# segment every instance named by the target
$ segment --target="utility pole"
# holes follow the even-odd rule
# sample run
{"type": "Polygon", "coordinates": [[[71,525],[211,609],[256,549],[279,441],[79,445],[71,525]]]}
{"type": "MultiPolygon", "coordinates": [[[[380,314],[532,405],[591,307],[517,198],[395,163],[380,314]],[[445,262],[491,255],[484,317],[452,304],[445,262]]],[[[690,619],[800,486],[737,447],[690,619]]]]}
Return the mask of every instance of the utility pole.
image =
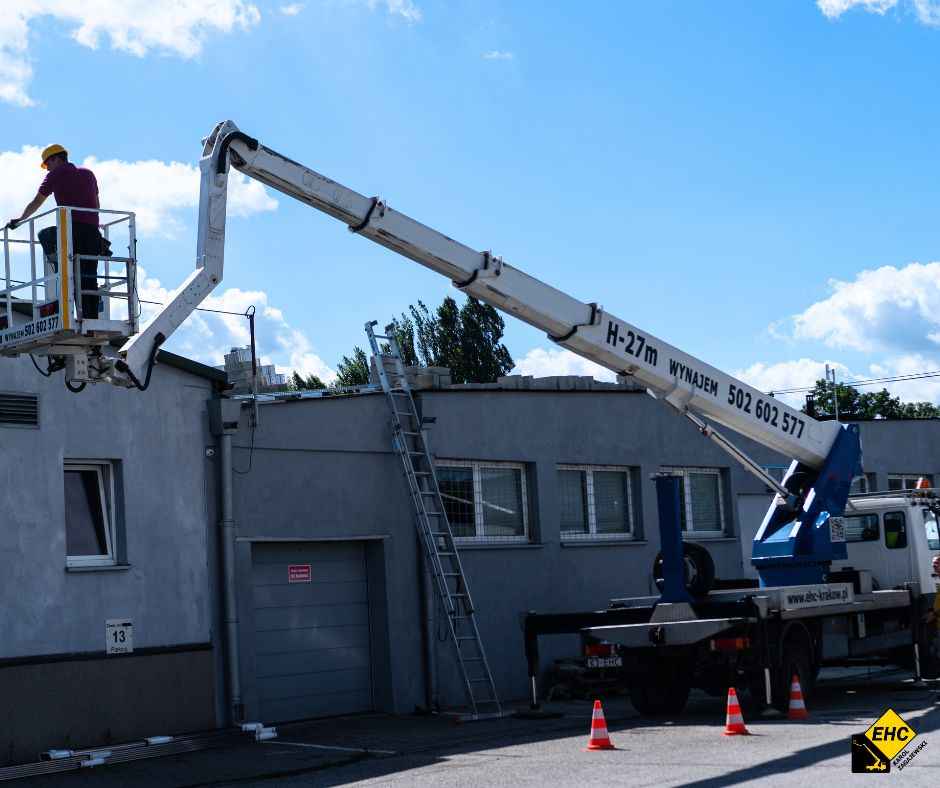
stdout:
{"type": "Polygon", "coordinates": [[[827,384],[831,380],[832,386],[832,395],[835,419],[838,423],[839,421],[838,399],[837,394],[836,371],[834,367],[830,369],[830,367],[827,363],[825,368],[827,384]],[[831,378],[830,377],[830,371],[831,373],[831,378]]]}

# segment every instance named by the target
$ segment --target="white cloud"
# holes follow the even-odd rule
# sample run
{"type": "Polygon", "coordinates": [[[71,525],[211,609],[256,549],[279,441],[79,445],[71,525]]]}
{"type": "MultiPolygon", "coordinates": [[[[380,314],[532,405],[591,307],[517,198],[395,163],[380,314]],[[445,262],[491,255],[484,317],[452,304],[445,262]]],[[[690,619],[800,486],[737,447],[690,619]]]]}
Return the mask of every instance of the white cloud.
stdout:
{"type": "Polygon", "coordinates": [[[289,16],[295,16],[301,13],[305,6],[303,3],[291,3],[291,4],[280,6],[279,10],[282,15],[289,16]]]}
{"type": "MultiPolygon", "coordinates": [[[[907,354],[869,365],[869,369],[871,378],[902,376],[940,370],[940,363],[936,357],[931,358],[918,354],[907,354]]],[[[894,395],[899,396],[904,402],[919,402],[924,401],[940,403],[940,377],[894,382],[883,385],[894,395]]],[[[872,387],[878,391],[882,386],[872,387]]]]}
{"type": "MultiPolygon", "coordinates": [[[[787,389],[814,386],[817,380],[824,379],[826,365],[836,369],[837,378],[840,382],[858,379],[845,365],[834,361],[819,361],[808,358],[770,364],[756,363],[745,369],[736,370],[731,374],[761,391],[774,392],[787,389]]],[[[803,404],[806,396],[802,393],[778,395],[776,396],[788,404],[798,407],[803,404]]]]}
{"type": "Polygon", "coordinates": [[[416,23],[422,21],[424,15],[412,0],[368,0],[369,9],[373,9],[380,5],[384,5],[390,15],[401,17],[410,23],[416,23]]]}
{"type": "Polygon", "coordinates": [[[889,266],[862,271],[851,281],[830,280],[832,295],[793,317],[793,335],[795,339],[822,340],[827,346],[869,352],[880,350],[911,352],[930,352],[938,349],[940,334],[940,261],[926,264],[912,263],[900,268],[889,266]]]}
{"type": "Polygon", "coordinates": [[[586,359],[567,350],[558,348],[533,348],[522,359],[518,361],[510,374],[530,375],[536,377],[573,375],[586,376],[593,376],[596,380],[611,382],[615,381],[616,375],[610,370],[586,359]]]}
{"type": "MultiPolygon", "coordinates": [[[[98,180],[102,206],[107,208],[132,211],[137,214],[138,235],[172,237],[183,229],[184,221],[191,219],[198,204],[199,172],[196,166],[179,162],[102,160],[90,156],[80,163],[92,169],[98,180]]],[[[35,194],[44,173],[39,167],[40,148],[25,145],[21,150],[0,152],[0,216],[4,220],[18,215],[35,194]]],[[[242,217],[275,210],[278,204],[263,185],[231,169],[228,202],[229,215],[242,217]]],[[[49,208],[51,201],[42,207],[49,208]]]]}
{"type": "Polygon", "coordinates": [[[883,16],[889,11],[899,7],[906,7],[912,10],[919,22],[928,26],[940,26],[940,4],[935,0],[817,0],[817,5],[823,14],[831,19],[839,18],[845,13],[853,9],[857,8],[883,16]]]}
{"type": "Polygon", "coordinates": [[[853,8],[858,7],[870,12],[882,15],[897,5],[898,0],[817,0],[817,5],[824,15],[830,18],[837,18],[853,8]]]}
{"type": "Polygon", "coordinates": [[[67,26],[73,39],[82,46],[97,50],[105,38],[112,48],[140,57],[151,51],[173,54],[185,58],[193,58],[199,54],[207,37],[213,33],[229,33],[236,29],[248,30],[260,21],[260,12],[255,4],[246,0],[18,0],[7,4],[0,16],[0,100],[21,106],[29,106],[34,103],[27,90],[32,74],[29,39],[34,20],[43,17],[51,17],[67,26]]]}
{"type": "MultiPolygon", "coordinates": [[[[211,295],[200,305],[205,308],[239,313],[231,314],[195,311],[168,340],[167,348],[209,365],[221,365],[224,361],[224,355],[233,347],[247,346],[250,340],[248,321],[244,314],[252,304],[256,309],[256,345],[265,363],[273,363],[279,372],[288,373],[296,370],[305,375],[315,374],[328,384],[334,380],[336,373],[315,351],[313,343],[304,332],[291,325],[285,318],[282,310],[270,304],[268,294],[262,290],[246,291],[237,288],[228,288],[220,293],[211,295]]],[[[141,300],[166,303],[171,294],[158,279],[148,277],[144,268],[138,265],[138,292],[141,300]]],[[[154,304],[142,304],[141,323],[152,317],[160,307],[154,304]]]]}
{"type": "Polygon", "coordinates": [[[500,60],[505,61],[514,59],[514,53],[509,51],[491,50],[483,53],[482,58],[486,60],[500,60]]]}

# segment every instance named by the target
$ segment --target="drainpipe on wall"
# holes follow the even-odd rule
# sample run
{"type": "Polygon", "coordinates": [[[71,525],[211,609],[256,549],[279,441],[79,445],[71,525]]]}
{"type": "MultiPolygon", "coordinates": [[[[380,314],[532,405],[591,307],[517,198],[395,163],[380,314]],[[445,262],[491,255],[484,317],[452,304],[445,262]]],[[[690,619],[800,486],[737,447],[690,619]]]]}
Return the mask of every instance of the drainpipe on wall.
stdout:
{"type": "Polygon", "coordinates": [[[434,585],[427,556],[419,537],[418,541],[419,563],[419,570],[421,577],[422,604],[424,620],[425,674],[426,706],[429,712],[436,712],[440,709],[438,690],[437,662],[436,657],[436,622],[435,618],[436,604],[434,585]]]}
{"type": "Polygon", "coordinates": [[[224,648],[227,669],[228,711],[228,722],[233,725],[243,721],[244,711],[241,694],[239,656],[239,628],[236,593],[235,530],[233,499],[232,437],[238,430],[241,405],[238,401],[226,399],[210,401],[210,421],[213,434],[219,438],[221,503],[220,533],[222,552],[222,571],[223,622],[225,631],[224,648]]]}

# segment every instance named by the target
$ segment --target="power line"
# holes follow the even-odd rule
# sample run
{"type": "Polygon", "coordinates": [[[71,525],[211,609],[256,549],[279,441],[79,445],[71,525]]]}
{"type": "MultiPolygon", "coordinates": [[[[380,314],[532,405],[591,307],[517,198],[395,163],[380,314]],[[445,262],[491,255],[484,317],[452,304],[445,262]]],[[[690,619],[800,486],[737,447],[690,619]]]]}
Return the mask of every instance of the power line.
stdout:
{"type": "MultiPolygon", "coordinates": [[[[936,377],[940,377],[940,370],[936,371],[917,373],[887,377],[849,381],[841,385],[849,385],[853,387],[860,387],[887,383],[908,381],[926,379],[936,377]]],[[[803,393],[813,391],[816,385],[807,387],[797,387],[786,389],[776,389],[769,393],[776,395],[781,394],[803,393]]]]}
{"type": "MultiPolygon", "coordinates": [[[[247,317],[247,312],[240,312],[202,307],[197,307],[196,311],[224,314],[243,317],[247,317]]],[[[152,305],[157,305],[164,306],[164,302],[159,302],[141,299],[138,299],[138,303],[142,303],[152,305]]],[[[128,297],[122,294],[111,294],[111,297],[125,299],[128,297]]]]}

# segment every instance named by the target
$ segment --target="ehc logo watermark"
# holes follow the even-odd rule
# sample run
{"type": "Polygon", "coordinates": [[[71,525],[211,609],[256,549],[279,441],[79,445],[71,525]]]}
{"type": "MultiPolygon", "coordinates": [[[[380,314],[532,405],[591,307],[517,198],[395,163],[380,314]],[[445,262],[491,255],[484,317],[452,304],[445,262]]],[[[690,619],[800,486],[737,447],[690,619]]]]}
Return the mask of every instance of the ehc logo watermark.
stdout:
{"type": "Polygon", "coordinates": [[[851,738],[852,773],[888,773],[893,765],[899,771],[904,769],[927,744],[927,740],[922,740],[916,747],[912,746],[917,734],[911,726],[892,709],[888,710],[862,734],[855,734],[851,738]]]}

